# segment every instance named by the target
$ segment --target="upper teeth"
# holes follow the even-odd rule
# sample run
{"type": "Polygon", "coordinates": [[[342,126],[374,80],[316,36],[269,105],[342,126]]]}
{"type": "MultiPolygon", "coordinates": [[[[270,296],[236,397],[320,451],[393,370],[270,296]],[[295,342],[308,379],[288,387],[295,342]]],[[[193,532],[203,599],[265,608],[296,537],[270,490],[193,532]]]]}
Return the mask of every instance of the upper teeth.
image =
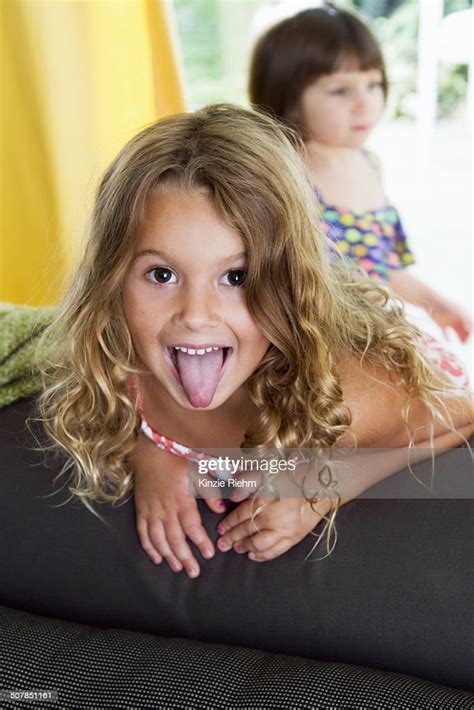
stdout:
{"type": "Polygon", "coordinates": [[[187,347],[178,346],[174,346],[174,350],[179,350],[190,355],[202,355],[206,353],[207,352],[211,352],[214,350],[218,350],[221,348],[215,347],[211,347],[199,349],[185,348],[187,347]]]}

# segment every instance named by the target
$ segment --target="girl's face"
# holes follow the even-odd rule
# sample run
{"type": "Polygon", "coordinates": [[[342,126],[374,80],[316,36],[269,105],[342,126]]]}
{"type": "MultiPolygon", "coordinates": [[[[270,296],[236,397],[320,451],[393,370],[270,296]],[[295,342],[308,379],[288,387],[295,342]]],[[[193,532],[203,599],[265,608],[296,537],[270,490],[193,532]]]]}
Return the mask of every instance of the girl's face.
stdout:
{"type": "Polygon", "coordinates": [[[385,103],[381,71],[377,69],[365,71],[343,70],[320,77],[303,91],[297,111],[299,121],[309,132],[313,140],[324,145],[336,147],[359,148],[363,146],[370,132],[382,115],[385,103]]]}
{"type": "Polygon", "coordinates": [[[124,284],[123,299],[125,317],[140,361],[156,380],[159,392],[161,388],[185,409],[216,409],[241,388],[260,363],[270,344],[261,333],[249,313],[242,284],[245,278],[246,256],[240,235],[224,224],[203,190],[188,191],[169,188],[157,193],[149,199],[143,224],[138,238],[134,256],[124,284]]]}

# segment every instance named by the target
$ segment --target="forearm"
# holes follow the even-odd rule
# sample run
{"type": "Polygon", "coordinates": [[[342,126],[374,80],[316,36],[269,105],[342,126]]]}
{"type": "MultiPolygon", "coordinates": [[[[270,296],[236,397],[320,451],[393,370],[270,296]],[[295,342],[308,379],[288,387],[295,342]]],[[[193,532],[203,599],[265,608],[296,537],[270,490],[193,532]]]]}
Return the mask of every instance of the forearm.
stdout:
{"type": "Polygon", "coordinates": [[[412,448],[404,447],[396,449],[364,450],[359,451],[350,456],[343,457],[335,464],[334,477],[337,483],[336,489],[343,502],[352,500],[372,487],[388,478],[394,474],[422,462],[439,456],[449,450],[459,446],[472,435],[472,427],[466,427],[455,436],[450,432],[433,440],[418,443],[412,448]]]}
{"type": "Polygon", "coordinates": [[[409,302],[416,306],[429,310],[444,303],[444,299],[434,290],[405,270],[392,270],[390,273],[389,282],[394,292],[404,300],[409,302]]]}
{"type": "MultiPolygon", "coordinates": [[[[453,395],[445,399],[443,406],[435,405],[441,416],[433,417],[431,411],[424,402],[415,401],[412,406],[407,425],[402,416],[396,418],[397,425],[391,429],[386,436],[382,436],[383,422],[378,418],[378,437],[370,436],[364,431],[357,431],[358,448],[352,451],[345,449],[335,450],[335,460],[341,451],[344,463],[335,466],[335,474],[338,479],[340,495],[348,501],[377,483],[408,466],[439,455],[449,449],[459,447],[474,434],[474,409],[471,397],[466,392],[465,396],[453,395]],[[411,431],[413,435],[413,445],[410,447],[411,431]],[[377,444],[377,440],[384,443],[377,444]]],[[[347,436],[340,438],[348,442],[339,445],[348,446],[351,439],[347,436]]]]}

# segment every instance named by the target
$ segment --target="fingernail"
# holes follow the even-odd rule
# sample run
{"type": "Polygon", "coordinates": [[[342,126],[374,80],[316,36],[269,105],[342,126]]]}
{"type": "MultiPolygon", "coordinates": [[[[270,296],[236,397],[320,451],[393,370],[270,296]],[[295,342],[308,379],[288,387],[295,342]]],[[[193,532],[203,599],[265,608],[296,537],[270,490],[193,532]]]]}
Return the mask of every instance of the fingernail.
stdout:
{"type": "Polygon", "coordinates": [[[252,560],[255,560],[255,553],[251,552],[248,554],[248,558],[252,560]]]}
{"type": "Polygon", "coordinates": [[[217,541],[217,544],[218,548],[222,551],[228,551],[231,547],[229,543],[221,539],[217,541]]]}
{"type": "Polygon", "coordinates": [[[240,543],[236,543],[233,548],[235,552],[239,553],[243,553],[245,551],[243,547],[240,543]]]}
{"type": "Polygon", "coordinates": [[[225,526],[221,525],[220,524],[217,528],[217,532],[221,535],[225,533],[226,529],[225,526]]]}
{"type": "Polygon", "coordinates": [[[180,563],[175,562],[171,562],[171,567],[174,572],[178,572],[182,571],[182,567],[180,563]]]}
{"type": "Polygon", "coordinates": [[[214,555],[214,550],[211,548],[205,548],[203,551],[203,556],[207,559],[211,559],[214,555]]]}
{"type": "Polygon", "coordinates": [[[219,509],[224,510],[226,510],[226,504],[221,499],[218,504],[219,509]]]}
{"type": "Polygon", "coordinates": [[[198,569],[193,567],[193,568],[188,569],[188,575],[190,578],[194,578],[198,576],[199,573],[198,569]]]}

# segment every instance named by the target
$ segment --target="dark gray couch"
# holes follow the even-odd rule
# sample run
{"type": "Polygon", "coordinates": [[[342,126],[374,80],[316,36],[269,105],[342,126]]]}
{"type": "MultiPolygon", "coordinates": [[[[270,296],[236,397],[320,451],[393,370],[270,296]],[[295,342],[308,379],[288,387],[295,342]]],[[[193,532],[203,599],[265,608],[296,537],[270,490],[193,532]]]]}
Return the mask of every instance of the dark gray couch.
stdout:
{"type": "MultiPolygon", "coordinates": [[[[51,707],[118,708],[382,708],[445,709],[474,707],[473,655],[473,505],[470,499],[411,498],[396,500],[359,499],[342,508],[338,517],[338,544],[330,558],[310,563],[303,560],[312,543],[309,537],[281,558],[267,563],[253,563],[231,551],[201,562],[202,574],[196,581],[152,564],[140,548],[135,532],[133,499],[121,507],[99,506],[107,526],[75,501],[64,506],[65,491],[45,498],[59,487],[52,482],[60,462],[45,464],[25,426],[25,418],[32,410],[32,402],[25,401],[0,410],[0,514],[3,526],[0,541],[0,688],[11,690],[57,689],[58,699],[51,707]]],[[[468,449],[437,458],[437,471],[443,473],[440,486],[464,484],[473,475],[468,449]]],[[[202,505],[203,521],[213,540],[219,518],[202,505]]],[[[24,706],[3,701],[0,707],[24,706]]]]}

